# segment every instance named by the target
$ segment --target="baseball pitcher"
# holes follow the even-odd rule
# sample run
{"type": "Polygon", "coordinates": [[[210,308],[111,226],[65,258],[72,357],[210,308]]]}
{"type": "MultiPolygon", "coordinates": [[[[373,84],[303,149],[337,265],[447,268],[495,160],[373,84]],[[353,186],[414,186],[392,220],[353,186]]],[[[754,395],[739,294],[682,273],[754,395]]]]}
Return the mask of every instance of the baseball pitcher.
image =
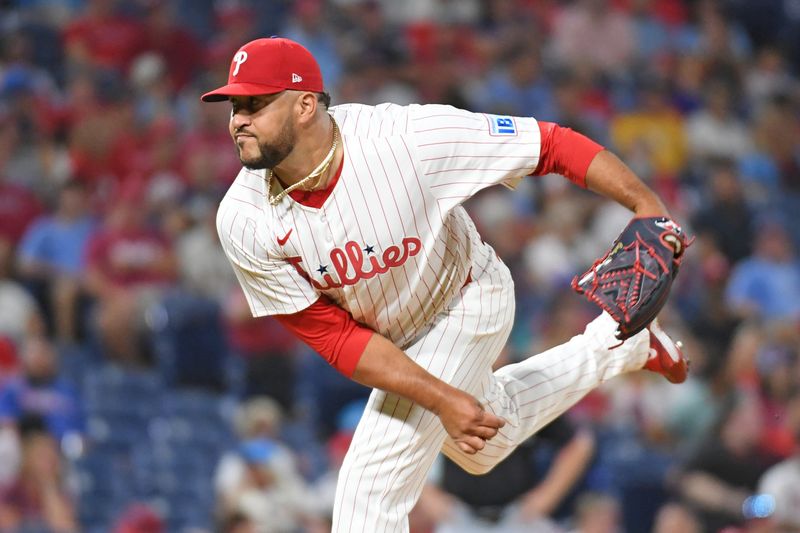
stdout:
{"type": "Polygon", "coordinates": [[[231,104],[230,132],[244,167],[220,204],[217,220],[220,239],[255,316],[273,315],[347,377],[374,389],[340,472],[332,528],[341,533],[408,532],[407,515],[416,502],[434,458],[440,450],[469,473],[485,473],[504,459],[517,445],[581,399],[587,392],[617,375],[646,368],[678,383],[686,379],[687,365],[680,348],[652,321],[666,299],[687,241],[661,201],[619,159],[589,139],[566,128],[529,118],[474,113],[444,105],[330,105],[318,64],[306,48],[288,39],[274,38],[247,42],[232,58],[227,85],[202,95],[203,101],[227,101],[231,104]],[[574,288],[604,310],[583,332],[564,344],[493,372],[492,367],[509,335],[515,312],[513,281],[506,266],[489,245],[483,243],[462,203],[480,190],[499,183],[511,187],[520,179],[554,172],[622,204],[635,213],[631,222],[603,258],[573,282],[574,288]]]}

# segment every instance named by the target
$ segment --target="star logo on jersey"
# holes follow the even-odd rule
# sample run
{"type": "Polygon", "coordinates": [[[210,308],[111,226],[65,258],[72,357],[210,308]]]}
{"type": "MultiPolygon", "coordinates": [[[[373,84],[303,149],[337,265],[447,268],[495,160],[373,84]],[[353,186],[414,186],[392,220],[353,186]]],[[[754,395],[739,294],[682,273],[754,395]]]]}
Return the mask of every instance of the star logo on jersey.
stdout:
{"type": "Polygon", "coordinates": [[[287,241],[293,230],[293,228],[291,228],[285,235],[283,238],[279,237],[276,237],[278,245],[280,246],[284,246],[287,241]]]}
{"type": "Polygon", "coordinates": [[[348,241],[343,247],[336,247],[331,250],[329,255],[333,272],[328,273],[328,265],[320,264],[316,271],[322,276],[322,281],[312,278],[303,267],[303,258],[299,256],[287,257],[286,261],[293,266],[300,275],[318,290],[327,290],[355,284],[361,280],[368,280],[378,275],[386,273],[389,269],[401,266],[406,263],[408,259],[419,254],[422,249],[421,240],[417,237],[407,237],[402,239],[401,245],[394,244],[385,248],[382,253],[377,253],[372,245],[363,246],[354,241],[348,241]]]}

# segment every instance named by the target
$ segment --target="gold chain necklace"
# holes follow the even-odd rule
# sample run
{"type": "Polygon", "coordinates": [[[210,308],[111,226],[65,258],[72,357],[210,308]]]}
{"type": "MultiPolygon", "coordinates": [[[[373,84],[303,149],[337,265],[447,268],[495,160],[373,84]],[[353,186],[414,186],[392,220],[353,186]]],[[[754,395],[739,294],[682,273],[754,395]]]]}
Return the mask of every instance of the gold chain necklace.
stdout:
{"type": "Polygon", "coordinates": [[[339,130],[335,120],[331,117],[333,129],[333,139],[331,147],[328,153],[321,163],[308,175],[303,179],[283,190],[276,195],[272,195],[273,170],[269,168],[266,179],[266,183],[268,200],[271,205],[276,205],[286,196],[291,192],[305,185],[314,178],[318,178],[311,189],[312,190],[319,184],[321,177],[327,170],[333,160],[336,149],[339,143],[340,137],[339,130]]]}

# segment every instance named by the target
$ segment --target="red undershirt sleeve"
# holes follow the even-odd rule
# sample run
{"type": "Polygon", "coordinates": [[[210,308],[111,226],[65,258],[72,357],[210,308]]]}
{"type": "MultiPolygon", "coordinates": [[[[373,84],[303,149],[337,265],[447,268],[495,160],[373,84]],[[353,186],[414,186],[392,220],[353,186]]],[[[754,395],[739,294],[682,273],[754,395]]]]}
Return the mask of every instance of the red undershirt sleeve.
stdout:
{"type": "Polygon", "coordinates": [[[336,305],[323,295],[309,307],[296,313],[283,315],[275,315],[276,319],[301,340],[325,358],[328,363],[345,376],[351,377],[368,342],[374,332],[356,321],[350,313],[336,305]]]}
{"type": "Polygon", "coordinates": [[[570,129],[551,122],[538,121],[541,137],[540,158],[536,169],[533,174],[538,176],[553,173],[563,175],[581,187],[586,188],[586,174],[592,160],[604,147],[581,134],[570,129]]]}

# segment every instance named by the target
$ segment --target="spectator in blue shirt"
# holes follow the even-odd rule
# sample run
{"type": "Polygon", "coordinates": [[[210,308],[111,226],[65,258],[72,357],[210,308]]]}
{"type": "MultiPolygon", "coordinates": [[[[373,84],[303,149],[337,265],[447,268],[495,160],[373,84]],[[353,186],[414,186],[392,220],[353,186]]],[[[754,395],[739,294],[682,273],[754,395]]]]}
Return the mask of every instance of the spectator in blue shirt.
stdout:
{"type": "Polygon", "coordinates": [[[41,217],[28,229],[21,242],[18,252],[19,258],[18,263],[20,275],[33,289],[52,322],[54,332],[59,340],[72,341],[76,339],[78,302],[81,294],[79,280],[85,265],[84,255],[87,243],[95,228],[95,223],[89,212],[84,186],[76,180],[65,184],[60,192],[55,212],[50,216],[41,217]]]}
{"type": "Polygon", "coordinates": [[[726,291],[726,299],[733,310],[743,317],[754,317],[769,320],[800,320],[800,264],[784,225],[772,220],[763,223],[756,235],[753,255],[738,263],[731,274],[726,291]]]}
{"type": "Polygon", "coordinates": [[[42,337],[29,337],[23,344],[21,354],[23,370],[21,376],[6,381],[0,391],[0,423],[13,425],[25,417],[37,416],[43,419],[48,430],[58,441],[69,434],[80,435],[85,432],[85,419],[79,396],[74,388],[58,374],[57,355],[51,343],[42,337]]]}
{"type": "Polygon", "coordinates": [[[494,71],[472,96],[475,106],[483,111],[494,113],[535,116],[541,120],[555,120],[556,106],[553,91],[549,83],[542,74],[542,62],[538,51],[520,45],[509,51],[501,68],[494,71]]]}

